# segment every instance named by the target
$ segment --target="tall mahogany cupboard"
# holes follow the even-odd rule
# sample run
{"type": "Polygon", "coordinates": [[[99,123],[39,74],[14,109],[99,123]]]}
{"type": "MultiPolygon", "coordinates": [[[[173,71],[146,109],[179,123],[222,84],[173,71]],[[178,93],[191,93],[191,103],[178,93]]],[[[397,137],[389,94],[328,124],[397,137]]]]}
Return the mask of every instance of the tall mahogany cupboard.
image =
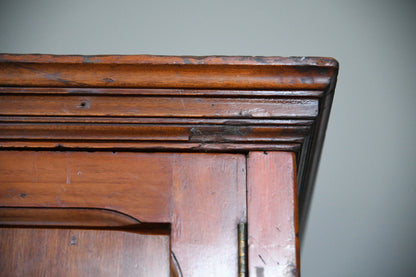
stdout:
{"type": "Polygon", "coordinates": [[[304,226],[335,86],[339,64],[331,58],[280,57],[100,56],[8,55],[3,53],[0,57],[0,276],[299,276],[299,238],[304,226]]]}

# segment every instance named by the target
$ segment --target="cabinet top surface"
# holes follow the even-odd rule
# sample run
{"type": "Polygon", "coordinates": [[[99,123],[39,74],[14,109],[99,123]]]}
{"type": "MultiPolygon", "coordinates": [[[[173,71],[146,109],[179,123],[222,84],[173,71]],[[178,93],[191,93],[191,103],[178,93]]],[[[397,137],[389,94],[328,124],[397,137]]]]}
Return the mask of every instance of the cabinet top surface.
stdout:
{"type": "Polygon", "coordinates": [[[307,66],[338,67],[338,63],[335,59],[327,57],[309,57],[301,56],[291,57],[269,56],[174,56],[152,55],[60,55],[38,54],[0,54],[0,62],[14,62],[37,63],[97,63],[104,64],[108,63],[115,64],[149,64],[172,65],[185,65],[189,64],[200,65],[268,65],[307,66]]]}
{"type": "Polygon", "coordinates": [[[41,87],[53,87],[138,88],[211,89],[238,90],[326,90],[336,77],[338,69],[338,62],[331,58],[307,57],[259,57],[237,56],[205,56],[201,57],[191,56],[114,55],[92,56],[47,55],[41,54],[0,54],[0,86],[41,87]]]}

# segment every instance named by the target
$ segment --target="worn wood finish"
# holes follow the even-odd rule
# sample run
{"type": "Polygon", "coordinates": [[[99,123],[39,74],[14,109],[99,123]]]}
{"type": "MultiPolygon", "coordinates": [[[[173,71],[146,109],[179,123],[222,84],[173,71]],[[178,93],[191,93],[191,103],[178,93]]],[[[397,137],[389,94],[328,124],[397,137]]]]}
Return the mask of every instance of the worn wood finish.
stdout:
{"type": "Polygon", "coordinates": [[[92,227],[96,228],[113,227],[111,228],[120,227],[133,227],[139,224],[143,225],[136,219],[132,217],[113,210],[85,208],[57,208],[46,208],[0,207],[0,225],[38,226],[83,227],[92,227]]]}
{"type": "Polygon", "coordinates": [[[154,224],[168,224],[171,234],[169,243],[172,249],[170,268],[172,276],[230,276],[237,275],[238,249],[237,225],[248,222],[249,248],[249,273],[254,276],[296,276],[299,272],[297,229],[297,199],[300,207],[300,233],[304,227],[338,72],[338,63],[331,58],[284,57],[235,57],[213,56],[206,57],[132,56],[72,56],[0,54],[0,221],[4,225],[29,228],[37,219],[41,226],[112,228],[116,226],[147,226],[155,233],[154,224]]]}
{"type": "Polygon", "coordinates": [[[36,228],[0,228],[0,276],[137,276],[169,276],[169,235],[145,235],[129,231],[107,230],[36,228]]]}
{"type": "Polygon", "coordinates": [[[146,56],[109,56],[105,57],[93,56],[87,57],[65,56],[9,55],[0,55],[0,60],[3,64],[0,68],[0,86],[13,86],[19,82],[19,86],[78,87],[129,87],[162,88],[233,89],[325,89],[337,65],[334,60],[327,58],[298,58],[260,57],[168,57],[146,56]],[[309,70],[308,66],[318,68],[320,70],[309,70]]]}
{"type": "Polygon", "coordinates": [[[226,95],[229,97],[276,97],[283,96],[310,97],[314,98],[323,96],[325,94],[325,90],[245,90],[201,89],[172,89],[166,88],[162,89],[136,88],[87,88],[69,87],[65,88],[45,87],[0,87],[0,94],[12,94],[21,95],[25,94],[32,95],[59,95],[86,96],[101,95],[112,96],[116,95],[131,96],[184,96],[211,97],[222,97],[226,95]]]}
{"type": "Polygon", "coordinates": [[[278,145],[272,145],[265,143],[202,143],[179,143],[175,142],[173,143],[141,142],[107,142],[97,142],[91,145],[91,142],[65,141],[59,143],[50,141],[44,141],[18,142],[15,141],[11,142],[3,142],[3,149],[22,149],[27,148],[45,151],[53,148],[56,151],[66,151],[70,150],[83,151],[136,151],[139,146],[141,151],[152,152],[168,151],[171,152],[213,152],[218,153],[220,152],[231,153],[235,152],[240,153],[246,153],[249,151],[263,150],[276,151],[296,151],[300,150],[299,144],[293,143],[282,143],[278,145]]]}
{"type": "Polygon", "coordinates": [[[222,273],[232,276],[237,273],[238,248],[237,224],[246,220],[246,185],[245,156],[232,154],[117,153],[99,152],[92,153],[82,152],[56,152],[0,151],[0,207],[0,224],[7,226],[38,226],[124,228],[134,231],[146,229],[153,234],[161,232],[141,223],[169,223],[172,234],[171,246],[176,264],[185,276],[214,276],[222,273]]]}
{"type": "Polygon", "coordinates": [[[245,56],[174,56],[152,55],[59,55],[37,54],[2,54],[0,60],[2,62],[56,63],[79,63],[126,64],[132,64],[179,65],[199,64],[202,65],[242,65],[257,66],[264,65],[287,66],[302,66],[307,65],[314,66],[333,67],[338,64],[333,58],[315,57],[279,57],[245,56]]]}
{"type": "Polygon", "coordinates": [[[100,150],[112,149],[123,150],[215,152],[244,152],[260,150],[275,151],[291,151],[297,154],[301,230],[303,228],[315,177],[338,70],[338,63],[330,58],[291,57],[235,57],[213,56],[206,57],[132,56],[80,56],[20,55],[0,54],[0,147],[7,149],[31,148],[49,150],[93,149],[100,150]],[[224,120],[219,126],[206,125],[213,119],[224,120]],[[277,120],[291,121],[289,125],[273,124],[277,120]],[[246,126],[240,124],[242,120],[251,120],[246,126]],[[152,126],[146,125],[145,120],[152,120],[152,126]],[[172,118],[180,120],[175,122],[165,121],[172,118]],[[103,118],[113,123],[102,123],[103,118]],[[305,119],[312,122],[304,125],[305,119]],[[126,124],[126,120],[130,120],[131,125],[126,124]]]}
{"type": "Polygon", "coordinates": [[[47,124],[25,123],[12,126],[0,123],[0,130],[2,139],[20,139],[23,131],[25,132],[25,137],[32,140],[39,140],[47,138],[56,141],[84,140],[99,141],[106,141],[114,139],[122,141],[172,141],[216,143],[221,142],[248,142],[253,143],[257,142],[262,143],[273,142],[276,136],[280,136],[281,142],[289,142],[298,143],[303,141],[303,135],[309,131],[310,126],[295,127],[259,126],[252,126],[248,125],[242,126],[229,125],[221,126],[211,126],[185,125],[169,126],[162,129],[158,126],[147,125],[125,124],[121,126],[110,124],[104,124],[100,126],[92,126],[88,124],[66,124],[66,125],[46,123],[47,124]]]}
{"type": "Polygon", "coordinates": [[[176,155],[174,173],[172,235],[172,250],[175,254],[184,276],[237,276],[238,270],[238,234],[237,227],[239,222],[245,222],[246,200],[245,186],[246,180],[245,157],[241,155],[209,155],[205,154],[195,155],[185,155],[176,155]]]}
{"type": "Polygon", "coordinates": [[[53,207],[104,208],[121,212],[129,215],[143,222],[170,222],[171,205],[172,159],[171,154],[145,154],[100,152],[96,153],[80,152],[40,152],[0,151],[0,174],[1,178],[0,195],[0,206],[19,207],[53,207]]]}
{"type": "Polygon", "coordinates": [[[139,102],[136,97],[99,96],[32,96],[22,95],[16,96],[10,95],[4,96],[0,95],[0,109],[3,115],[40,116],[97,116],[120,117],[128,116],[143,117],[204,117],[213,118],[217,117],[234,118],[305,118],[314,118],[318,113],[317,99],[266,99],[249,99],[233,98],[229,99],[215,98],[204,99],[200,98],[174,97],[141,97],[139,102]]]}
{"type": "Polygon", "coordinates": [[[299,268],[298,229],[297,220],[295,158],[293,153],[281,152],[250,152],[247,162],[248,178],[247,182],[248,196],[247,210],[248,214],[248,233],[249,275],[259,277],[286,276],[299,276],[299,268]]]}

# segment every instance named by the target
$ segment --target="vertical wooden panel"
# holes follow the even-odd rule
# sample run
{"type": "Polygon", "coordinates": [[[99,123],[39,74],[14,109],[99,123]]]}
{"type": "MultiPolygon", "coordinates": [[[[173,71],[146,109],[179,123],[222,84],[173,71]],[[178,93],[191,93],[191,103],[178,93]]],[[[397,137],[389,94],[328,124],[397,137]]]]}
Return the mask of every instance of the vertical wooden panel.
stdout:
{"type": "Polygon", "coordinates": [[[239,222],[245,220],[245,200],[246,196],[245,183],[245,157],[241,155],[213,154],[184,154],[176,156],[174,167],[172,232],[171,239],[172,250],[176,256],[184,276],[237,276],[238,268],[238,236],[237,227],[239,222]]]}
{"type": "Polygon", "coordinates": [[[295,157],[293,153],[285,152],[250,152],[247,167],[248,173],[247,177],[248,195],[247,211],[248,219],[249,275],[255,277],[298,276],[299,272],[298,268],[299,264],[298,259],[299,252],[297,242],[297,225],[295,157]]]}
{"type": "Polygon", "coordinates": [[[169,276],[169,235],[153,235],[111,230],[54,229],[36,228],[0,228],[0,276],[112,276],[169,276]]]}

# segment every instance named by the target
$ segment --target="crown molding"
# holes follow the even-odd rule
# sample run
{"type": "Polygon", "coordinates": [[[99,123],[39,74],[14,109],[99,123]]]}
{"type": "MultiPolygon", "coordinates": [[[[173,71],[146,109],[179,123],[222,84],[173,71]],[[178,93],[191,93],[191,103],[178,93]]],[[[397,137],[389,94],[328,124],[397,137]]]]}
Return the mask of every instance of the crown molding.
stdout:
{"type": "Polygon", "coordinates": [[[0,147],[4,150],[14,149],[23,150],[27,149],[67,151],[171,151],[248,153],[253,150],[270,151],[289,151],[297,153],[298,194],[301,232],[304,227],[333,96],[338,70],[338,63],[332,58],[285,57],[239,57],[217,56],[200,57],[184,56],[180,57],[164,56],[72,56],[0,54],[0,147]]]}

